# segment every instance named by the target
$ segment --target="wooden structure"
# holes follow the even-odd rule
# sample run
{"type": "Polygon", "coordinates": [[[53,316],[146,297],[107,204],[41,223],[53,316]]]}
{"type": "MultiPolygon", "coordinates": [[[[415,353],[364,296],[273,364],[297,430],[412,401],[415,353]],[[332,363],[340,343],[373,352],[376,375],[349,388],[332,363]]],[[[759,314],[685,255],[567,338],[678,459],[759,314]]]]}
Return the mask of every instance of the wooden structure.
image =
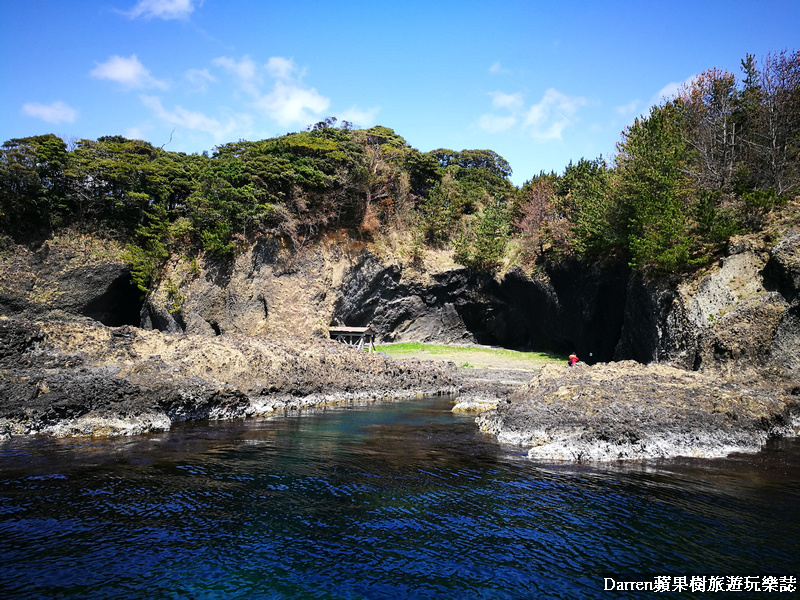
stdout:
{"type": "Polygon", "coordinates": [[[330,338],[338,342],[342,343],[362,349],[366,348],[370,352],[374,352],[374,332],[368,327],[330,327],[329,332],[330,338]]]}

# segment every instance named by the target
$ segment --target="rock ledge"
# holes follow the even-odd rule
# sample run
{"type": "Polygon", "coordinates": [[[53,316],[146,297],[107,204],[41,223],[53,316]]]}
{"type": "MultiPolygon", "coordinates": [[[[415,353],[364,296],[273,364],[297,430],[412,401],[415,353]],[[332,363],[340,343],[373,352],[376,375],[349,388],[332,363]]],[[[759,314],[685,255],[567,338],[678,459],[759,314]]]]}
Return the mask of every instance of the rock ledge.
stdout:
{"type": "Polygon", "coordinates": [[[748,388],[698,373],[663,365],[643,365],[630,361],[589,366],[580,364],[575,367],[548,365],[495,409],[483,413],[476,418],[482,432],[496,436],[499,442],[527,447],[529,457],[542,460],[605,461],[683,456],[717,457],[736,452],[757,452],[769,437],[796,435],[800,426],[800,398],[786,390],[748,388]]]}

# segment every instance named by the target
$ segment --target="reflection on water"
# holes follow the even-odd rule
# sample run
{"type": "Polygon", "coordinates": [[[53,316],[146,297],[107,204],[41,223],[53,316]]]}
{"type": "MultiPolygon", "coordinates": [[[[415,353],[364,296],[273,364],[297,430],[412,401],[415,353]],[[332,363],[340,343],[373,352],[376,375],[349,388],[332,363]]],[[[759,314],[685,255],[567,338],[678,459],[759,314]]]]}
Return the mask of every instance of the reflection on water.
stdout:
{"type": "Polygon", "coordinates": [[[689,460],[594,466],[532,463],[514,448],[501,448],[480,435],[469,417],[452,415],[448,399],[435,399],[315,412],[270,420],[187,424],[168,433],[112,440],[16,439],[0,448],[0,597],[30,598],[602,598],[603,575],[796,574],[800,552],[800,445],[797,440],[776,441],[758,455],[715,460],[689,460]]]}

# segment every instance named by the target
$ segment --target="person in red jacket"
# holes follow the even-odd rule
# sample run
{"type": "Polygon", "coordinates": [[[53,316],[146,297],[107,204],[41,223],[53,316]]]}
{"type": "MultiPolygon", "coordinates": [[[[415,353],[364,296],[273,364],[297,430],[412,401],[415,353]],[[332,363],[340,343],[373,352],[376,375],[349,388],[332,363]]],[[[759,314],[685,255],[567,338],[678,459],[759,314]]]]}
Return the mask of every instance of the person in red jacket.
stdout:
{"type": "Polygon", "coordinates": [[[578,361],[579,360],[576,354],[572,353],[569,357],[568,360],[568,364],[570,367],[575,365],[578,361]]]}

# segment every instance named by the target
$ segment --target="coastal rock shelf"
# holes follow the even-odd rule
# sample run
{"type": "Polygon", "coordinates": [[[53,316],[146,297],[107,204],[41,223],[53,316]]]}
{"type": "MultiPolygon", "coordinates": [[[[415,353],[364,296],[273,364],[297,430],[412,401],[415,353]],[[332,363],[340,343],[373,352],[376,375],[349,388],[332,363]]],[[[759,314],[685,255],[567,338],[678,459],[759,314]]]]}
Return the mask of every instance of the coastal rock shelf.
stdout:
{"type": "Polygon", "coordinates": [[[574,367],[548,365],[497,407],[477,416],[481,431],[496,436],[498,442],[528,447],[528,457],[545,460],[594,461],[674,457],[678,456],[717,457],[736,452],[757,452],[769,437],[796,435],[800,426],[800,397],[797,389],[751,389],[696,372],[691,372],[665,365],[644,365],[631,361],[588,366],[580,363],[574,367]]]}
{"type": "Polygon", "coordinates": [[[213,337],[148,331],[128,326],[113,328],[90,322],[30,322],[17,319],[1,319],[0,326],[0,439],[22,434],[41,433],[56,435],[117,435],[169,429],[172,422],[206,419],[239,418],[316,406],[455,392],[455,381],[446,367],[423,361],[398,362],[323,339],[269,341],[260,337],[213,337]]]}

